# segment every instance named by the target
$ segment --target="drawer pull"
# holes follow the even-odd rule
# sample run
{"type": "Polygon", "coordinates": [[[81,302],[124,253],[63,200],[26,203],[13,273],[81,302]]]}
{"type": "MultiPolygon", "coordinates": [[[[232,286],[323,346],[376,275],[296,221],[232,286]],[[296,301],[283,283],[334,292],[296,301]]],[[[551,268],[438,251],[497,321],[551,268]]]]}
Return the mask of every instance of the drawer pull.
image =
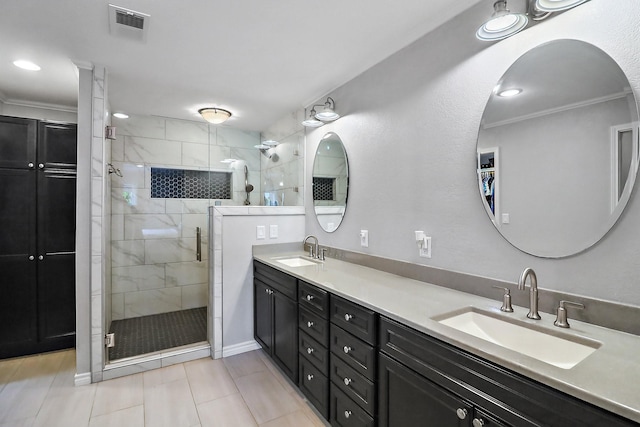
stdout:
{"type": "Polygon", "coordinates": [[[344,346],[343,349],[344,353],[347,354],[352,350],[351,347],[347,346],[344,346]]]}
{"type": "Polygon", "coordinates": [[[315,377],[311,374],[308,374],[307,376],[307,380],[310,381],[315,377]]]}
{"type": "Polygon", "coordinates": [[[464,420],[467,416],[468,412],[467,409],[462,408],[458,408],[456,411],[456,413],[458,417],[460,420],[464,420]]]}
{"type": "Polygon", "coordinates": [[[314,349],[310,347],[308,347],[307,350],[307,352],[309,355],[313,353],[314,351],[314,349]]]}
{"type": "Polygon", "coordinates": [[[473,427],[483,427],[485,424],[484,420],[481,418],[474,418],[472,422],[473,427]]]}
{"type": "Polygon", "coordinates": [[[314,296],[310,294],[309,293],[306,297],[307,301],[310,301],[314,299],[314,296]]]}
{"type": "Polygon", "coordinates": [[[353,315],[347,313],[347,314],[344,315],[345,321],[347,321],[347,322],[351,320],[353,317],[353,315]]]}
{"type": "Polygon", "coordinates": [[[345,410],[344,415],[346,419],[347,417],[347,419],[351,416],[352,412],[349,410],[345,410]]]}
{"type": "Polygon", "coordinates": [[[352,381],[350,378],[345,377],[344,380],[343,379],[345,385],[348,386],[349,386],[352,381]]]}
{"type": "Polygon", "coordinates": [[[312,328],[314,326],[314,322],[310,321],[307,322],[307,327],[310,328],[312,328]]]}

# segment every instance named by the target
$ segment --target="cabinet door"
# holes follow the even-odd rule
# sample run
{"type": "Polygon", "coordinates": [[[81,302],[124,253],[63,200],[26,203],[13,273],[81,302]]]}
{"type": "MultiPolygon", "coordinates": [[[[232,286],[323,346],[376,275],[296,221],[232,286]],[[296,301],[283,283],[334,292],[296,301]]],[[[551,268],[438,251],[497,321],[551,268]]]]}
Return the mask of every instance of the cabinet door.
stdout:
{"type": "Polygon", "coordinates": [[[0,168],[11,168],[28,169],[33,168],[36,161],[36,151],[37,121],[35,120],[11,117],[4,117],[0,116],[0,168]],[[33,165],[29,166],[30,162],[33,165]]]}
{"type": "Polygon", "coordinates": [[[422,426],[431,427],[466,427],[471,426],[473,410],[471,406],[433,383],[383,354],[380,354],[379,367],[379,427],[387,427],[422,426]]]}
{"type": "Polygon", "coordinates": [[[254,280],[254,337],[267,353],[271,355],[272,351],[273,335],[272,336],[273,327],[272,304],[271,289],[259,280],[254,280]]]}
{"type": "Polygon", "coordinates": [[[274,291],[272,295],[273,299],[273,347],[272,356],[274,360],[292,380],[297,384],[298,374],[298,306],[297,301],[291,299],[278,291],[274,291]]]}
{"type": "Polygon", "coordinates": [[[38,160],[38,164],[43,164],[45,168],[68,168],[75,169],[77,162],[77,126],[74,124],[56,123],[40,122],[38,132],[38,151],[37,156],[38,160]]]}
{"type": "Polygon", "coordinates": [[[36,218],[35,193],[36,183],[34,170],[26,169],[0,169],[0,358],[11,357],[33,352],[32,347],[37,344],[36,279],[36,241],[35,226],[36,218]]]}

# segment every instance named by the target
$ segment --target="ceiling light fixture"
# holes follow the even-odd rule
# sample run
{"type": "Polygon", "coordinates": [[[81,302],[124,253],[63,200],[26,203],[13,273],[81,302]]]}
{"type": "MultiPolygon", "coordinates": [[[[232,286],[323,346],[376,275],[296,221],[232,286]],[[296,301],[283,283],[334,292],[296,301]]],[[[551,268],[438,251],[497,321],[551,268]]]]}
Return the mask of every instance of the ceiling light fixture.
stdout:
{"type": "Polygon", "coordinates": [[[320,104],[312,106],[309,117],[301,123],[306,127],[318,127],[323,126],[327,122],[333,121],[337,120],[340,116],[339,114],[335,112],[335,104],[334,100],[330,97],[328,97],[324,104],[320,104]],[[319,112],[316,111],[316,107],[323,107],[319,112]]]}
{"type": "Polygon", "coordinates": [[[263,143],[262,144],[271,148],[276,146],[279,145],[279,142],[274,140],[266,140],[261,142],[263,143]]]}
{"type": "Polygon", "coordinates": [[[518,88],[514,88],[510,89],[506,89],[501,91],[497,93],[498,96],[503,97],[512,97],[522,93],[522,89],[518,88]]]}
{"type": "Polygon", "coordinates": [[[117,113],[113,113],[113,116],[120,119],[126,119],[130,116],[124,113],[119,112],[117,113]]]}
{"type": "Polygon", "coordinates": [[[26,60],[17,60],[13,62],[15,66],[25,70],[32,71],[37,71],[41,70],[41,67],[34,63],[30,61],[26,60]]]}
{"type": "Polygon", "coordinates": [[[575,7],[589,0],[536,0],[536,8],[542,11],[547,12],[556,12],[566,10],[575,7]]]}
{"type": "Polygon", "coordinates": [[[481,40],[486,41],[490,41],[501,40],[515,34],[525,28],[528,23],[528,19],[526,15],[518,13],[513,13],[507,8],[507,0],[499,0],[494,3],[494,12],[489,20],[484,23],[476,32],[476,37],[481,40]]]}
{"type": "Polygon", "coordinates": [[[207,122],[214,124],[220,124],[224,122],[232,116],[232,113],[229,111],[224,109],[209,107],[205,108],[202,108],[197,111],[207,122]]]}

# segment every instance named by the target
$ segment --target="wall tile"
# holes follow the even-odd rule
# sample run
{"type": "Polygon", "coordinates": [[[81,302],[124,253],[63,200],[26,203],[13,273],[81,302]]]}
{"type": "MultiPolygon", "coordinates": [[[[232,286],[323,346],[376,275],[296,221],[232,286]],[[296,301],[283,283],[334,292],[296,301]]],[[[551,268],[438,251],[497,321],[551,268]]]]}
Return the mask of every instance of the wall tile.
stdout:
{"type": "Polygon", "coordinates": [[[125,318],[124,313],[125,315],[124,304],[124,294],[120,293],[115,293],[111,295],[112,309],[112,320],[119,320],[125,318]]]}
{"type": "MultiPolygon", "coordinates": [[[[181,144],[182,148],[182,166],[187,167],[209,167],[209,149],[208,145],[193,143],[184,142],[181,144]]],[[[214,168],[217,165],[213,165],[214,168]]]]}
{"type": "Polygon", "coordinates": [[[166,120],[166,139],[169,140],[198,143],[201,144],[209,144],[209,135],[208,124],[204,123],[199,123],[180,120],[166,120]]]}
{"type": "Polygon", "coordinates": [[[117,267],[112,269],[112,288],[114,293],[121,293],[163,288],[165,287],[165,265],[144,265],[124,267],[117,267]]]}
{"type": "Polygon", "coordinates": [[[208,216],[205,212],[200,214],[186,214],[182,215],[182,228],[181,226],[182,237],[196,237],[196,227],[201,227],[201,234],[203,241],[207,241],[208,216]]]}
{"type": "Polygon", "coordinates": [[[147,239],[165,239],[176,238],[181,235],[181,216],[176,214],[139,214],[135,215],[124,215],[124,232],[126,240],[147,239]]]}
{"type": "Polygon", "coordinates": [[[255,145],[260,144],[260,136],[259,132],[244,131],[236,129],[222,127],[218,127],[215,142],[216,145],[233,147],[238,147],[251,148],[255,145]]]}
{"type": "Polygon", "coordinates": [[[123,188],[119,187],[112,187],[111,196],[112,194],[112,214],[160,214],[165,213],[165,199],[150,198],[150,189],[123,188]]]}
{"type": "Polygon", "coordinates": [[[134,136],[159,139],[165,139],[165,119],[152,117],[132,116],[128,119],[123,119],[113,118],[112,124],[117,128],[117,134],[125,136],[134,136]]]}
{"type": "Polygon", "coordinates": [[[144,264],[145,252],[144,241],[140,240],[134,240],[130,241],[112,241],[112,266],[116,267],[140,265],[144,264]]]}
{"type": "Polygon", "coordinates": [[[137,163],[144,163],[170,165],[181,165],[182,150],[180,142],[138,137],[128,136],[125,139],[124,160],[128,162],[137,163]]]}
{"type": "Polygon", "coordinates": [[[189,261],[191,262],[169,263],[165,265],[166,283],[166,287],[175,286],[181,286],[206,283],[208,279],[207,263],[195,261],[189,261]]]}
{"type": "MultiPolygon", "coordinates": [[[[145,264],[153,264],[192,261],[196,260],[196,238],[181,238],[179,239],[168,239],[148,240],[144,241],[144,252],[145,264]]],[[[205,249],[203,244],[203,259],[205,256],[205,249]]]]}
{"type": "Polygon", "coordinates": [[[125,296],[125,318],[142,316],[167,312],[176,311],[181,309],[181,289],[177,288],[167,288],[159,290],[154,290],[126,293],[125,296]]]}
{"type": "Polygon", "coordinates": [[[111,215],[111,240],[124,240],[124,215],[111,215]]]}
{"type": "Polygon", "coordinates": [[[181,287],[182,295],[182,305],[183,309],[203,307],[207,307],[208,291],[208,283],[202,283],[202,284],[183,286],[181,287]]]}

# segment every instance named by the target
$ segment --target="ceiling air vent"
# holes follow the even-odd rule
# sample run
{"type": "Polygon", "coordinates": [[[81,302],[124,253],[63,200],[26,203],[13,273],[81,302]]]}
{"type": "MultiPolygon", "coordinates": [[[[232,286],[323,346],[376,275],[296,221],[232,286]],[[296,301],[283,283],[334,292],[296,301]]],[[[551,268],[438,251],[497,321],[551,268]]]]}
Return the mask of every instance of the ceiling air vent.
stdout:
{"type": "Polygon", "coordinates": [[[142,41],[146,41],[146,37],[149,25],[150,15],[135,11],[111,4],[109,4],[109,26],[110,34],[128,39],[142,41]]]}

